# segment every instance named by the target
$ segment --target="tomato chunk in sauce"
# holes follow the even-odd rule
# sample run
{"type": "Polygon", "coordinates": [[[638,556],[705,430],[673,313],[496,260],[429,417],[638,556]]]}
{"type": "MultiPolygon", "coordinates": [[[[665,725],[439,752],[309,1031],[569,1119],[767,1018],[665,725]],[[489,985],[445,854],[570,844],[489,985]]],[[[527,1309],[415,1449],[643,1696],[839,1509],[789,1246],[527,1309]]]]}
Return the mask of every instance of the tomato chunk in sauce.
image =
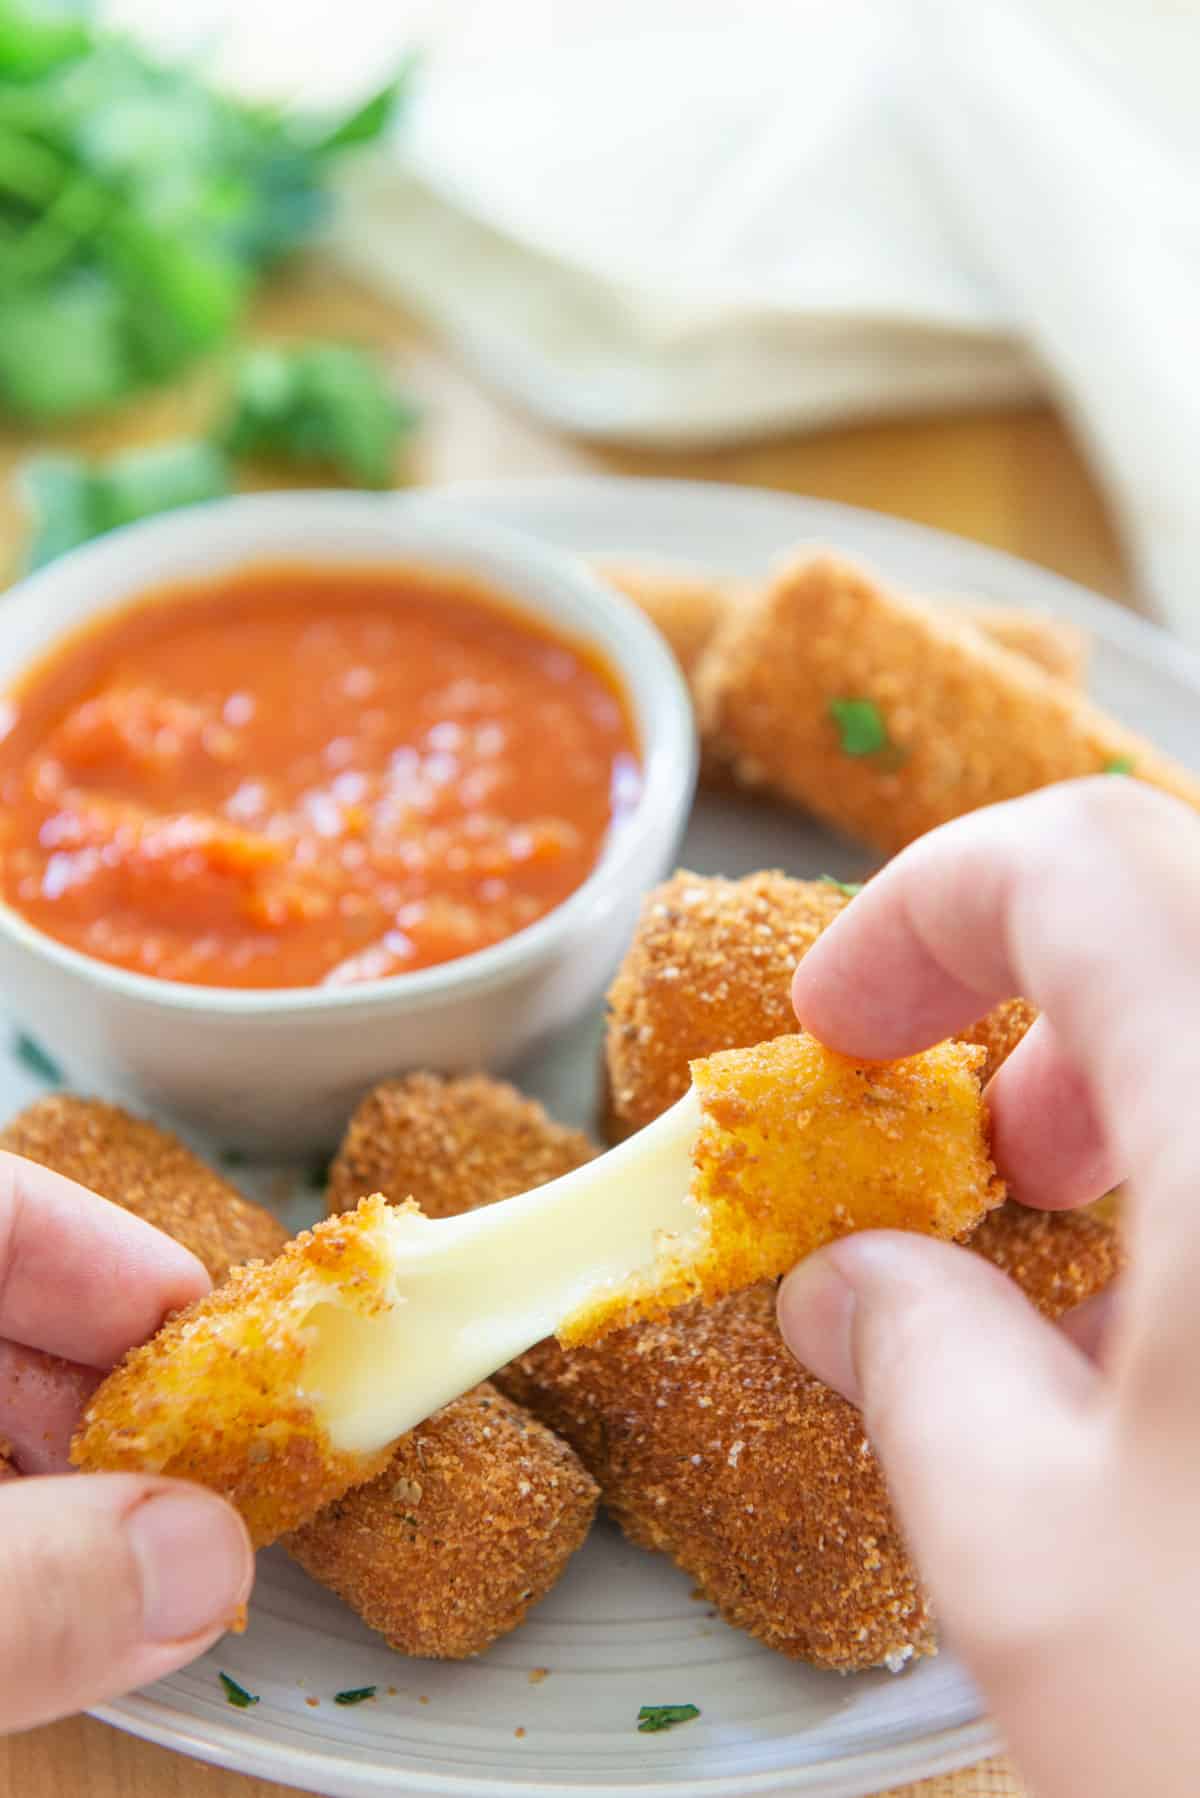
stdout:
{"type": "Polygon", "coordinates": [[[0,752],[0,893],[32,925],[91,956],[164,979],[206,985],[271,988],[359,982],[430,966],[474,952],[531,924],[577,888],[595,864],[616,818],[638,800],[639,752],[623,690],[600,659],[483,592],[417,569],[269,567],[144,598],[63,641],[7,696],[0,752]]]}

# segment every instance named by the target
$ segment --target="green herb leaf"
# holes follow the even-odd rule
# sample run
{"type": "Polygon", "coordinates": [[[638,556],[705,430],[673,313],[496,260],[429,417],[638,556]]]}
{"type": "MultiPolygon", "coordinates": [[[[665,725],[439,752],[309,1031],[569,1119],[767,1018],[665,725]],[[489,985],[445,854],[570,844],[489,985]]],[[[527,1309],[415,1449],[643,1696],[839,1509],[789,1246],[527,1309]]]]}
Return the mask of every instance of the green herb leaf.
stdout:
{"type": "Polygon", "coordinates": [[[403,64],[394,81],[337,120],[316,120],[229,97],[203,80],[192,66],[166,64],[86,15],[19,0],[0,0],[0,408],[25,419],[61,418],[109,405],[147,383],[163,380],[230,334],[261,271],[311,232],[325,212],[333,160],[381,135],[407,96],[412,64],[403,64]]]}
{"type": "Polygon", "coordinates": [[[1133,772],[1135,766],[1134,759],[1127,755],[1120,755],[1106,760],[1102,772],[1109,774],[1129,774],[1133,772]]]}
{"type": "Polygon", "coordinates": [[[31,1037],[24,1033],[17,1033],[13,1039],[12,1048],[17,1060],[35,1077],[51,1085],[60,1086],[64,1084],[64,1072],[50,1055],[31,1037]]]}
{"type": "Polygon", "coordinates": [[[13,3],[0,4],[0,79],[21,79],[39,75],[85,50],[88,45],[88,32],[84,21],[70,10],[52,9],[42,14],[13,3]]]}
{"type": "Polygon", "coordinates": [[[233,411],[220,436],[233,455],[277,457],[299,465],[324,466],[352,484],[379,489],[393,484],[398,447],[416,423],[416,412],[395,394],[378,360],[367,351],[348,345],[316,340],[292,346],[253,349],[242,357],[236,374],[233,411]]]}
{"type": "MultiPolygon", "coordinates": [[[[137,385],[137,372],[124,329],[123,302],[107,279],[85,273],[58,275],[49,286],[21,283],[7,293],[0,256],[0,407],[16,416],[47,421],[108,406],[137,385]]],[[[0,144],[0,186],[3,181],[3,150],[0,144]]]]}
{"type": "Polygon", "coordinates": [[[29,459],[19,470],[18,485],[32,526],[25,561],[26,570],[37,569],[102,532],[95,480],[87,464],[79,457],[62,454],[46,454],[29,459]]]}
{"type": "Polygon", "coordinates": [[[182,506],[203,502],[225,495],[231,486],[227,460],[219,449],[207,442],[183,440],[115,457],[97,469],[103,529],[111,529],[182,506]]]}
{"type": "Polygon", "coordinates": [[[233,1706],[244,1709],[257,1705],[260,1701],[259,1696],[250,1693],[228,1674],[223,1671],[218,1671],[218,1678],[224,1689],[228,1703],[233,1706]]]}
{"type": "Polygon", "coordinates": [[[341,1706],[349,1706],[358,1704],[374,1697],[377,1691],[377,1686],[371,1685],[366,1687],[349,1689],[334,1694],[334,1703],[341,1706]]]}
{"type": "Polygon", "coordinates": [[[700,1708],[693,1704],[644,1705],[639,1709],[637,1726],[640,1733],[656,1733],[700,1716],[700,1708]]]}
{"type": "Polygon", "coordinates": [[[852,756],[859,757],[874,755],[891,747],[885,722],[877,706],[870,699],[838,698],[830,701],[828,711],[838,729],[842,751],[852,756]]]}
{"type": "Polygon", "coordinates": [[[856,896],[863,890],[864,883],[845,882],[829,874],[822,874],[819,878],[822,882],[830,884],[836,888],[842,893],[849,898],[856,896]]]}
{"type": "Polygon", "coordinates": [[[202,442],[182,441],[146,450],[130,452],[101,463],[91,463],[79,457],[55,454],[32,458],[21,470],[21,485],[33,524],[26,566],[33,569],[111,529],[177,507],[218,497],[230,491],[227,461],[218,447],[202,442]]]}
{"type": "Polygon", "coordinates": [[[344,118],[330,126],[312,145],[318,154],[325,154],[363,145],[378,139],[391,123],[402,100],[407,99],[418,64],[418,57],[411,53],[405,59],[394,78],[344,118]]]}

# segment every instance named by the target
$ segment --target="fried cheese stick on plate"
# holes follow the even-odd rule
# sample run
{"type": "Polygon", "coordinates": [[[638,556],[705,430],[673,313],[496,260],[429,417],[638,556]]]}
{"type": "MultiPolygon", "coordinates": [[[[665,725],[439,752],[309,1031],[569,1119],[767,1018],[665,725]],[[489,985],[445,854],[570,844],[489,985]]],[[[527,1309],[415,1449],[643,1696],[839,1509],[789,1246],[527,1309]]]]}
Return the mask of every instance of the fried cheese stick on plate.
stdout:
{"type": "MultiPolygon", "coordinates": [[[[599,1490],[574,1453],[530,1413],[486,1382],[445,1407],[401,1439],[385,1472],[326,1507],[316,1519],[284,1538],[284,1544],[301,1566],[344,1599],[394,1647],[408,1654],[457,1659],[476,1654],[519,1623],[531,1607],[552,1588],[590,1529],[599,1490]]],[[[371,1142],[389,1136],[387,1083],[362,1100],[330,1171],[330,1213],[353,1212],[362,1193],[378,1190],[371,1142]]],[[[510,1194],[565,1174],[591,1152],[584,1137],[565,1131],[549,1142],[532,1130],[510,1132],[485,1153],[487,1166],[508,1155],[503,1177],[510,1194]]],[[[421,1144],[422,1208],[431,1218],[458,1214],[441,1202],[442,1184],[474,1177],[461,1140],[444,1133],[421,1144]]],[[[414,1075],[406,1085],[441,1090],[430,1076],[414,1075]]]]}
{"type": "Polygon", "coordinates": [[[347,1492],[282,1541],[303,1569],[340,1597],[394,1648],[411,1656],[457,1660],[477,1655],[521,1622],[532,1607],[551,1590],[590,1531],[599,1490],[571,1448],[525,1409],[486,1381],[438,1411],[399,1441],[384,1472],[347,1492]]]}
{"type": "Polygon", "coordinates": [[[936,826],[966,812],[1069,778],[1105,772],[1128,773],[1200,809],[1200,779],[1066,685],[935,606],[888,591],[863,569],[830,554],[812,554],[787,563],[752,605],[732,608],[704,654],[695,678],[701,732],[741,781],[795,801],[834,827],[889,854],[936,826]]]}
{"type": "MultiPolygon", "coordinates": [[[[864,1437],[858,1412],[796,1364],[775,1327],[773,1286],[760,1284],[707,1305],[695,1304],[568,1351],[552,1339],[532,1348],[496,1375],[499,1384],[569,1439],[599,1483],[604,1503],[633,1540],[674,1557],[727,1619],[785,1654],[844,1671],[902,1663],[935,1647],[931,1613],[891,1512],[883,1476],[864,1437]]],[[[443,1216],[493,1203],[591,1149],[583,1137],[552,1122],[538,1104],[484,1076],[448,1081],[415,1076],[381,1085],[362,1102],[331,1172],[329,1203],[339,1209],[363,1180],[394,1192],[422,1189],[443,1216]]],[[[1078,1214],[1040,1214],[1007,1204],[983,1221],[970,1243],[1014,1277],[1043,1309],[1054,1315],[1106,1284],[1117,1262],[1112,1230],[1078,1214]]]]}
{"type": "MultiPolygon", "coordinates": [[[[706,648],[732,607],[752,604],[757,590],[752,582],[729,579],[660,560],[597,558],[596,571],[641,608],[665,637],[690,684],[706,648]]],[[[1088,646],[1084,633],[1068,621],[1014,607],[939,601],[945,613],[975,628],[998,645],[1026,657],[1048,673],[1077,686],[1083,682],[1088,646]]]]}
{"type": "Polygon", "coordinates": [[[0,1130],[0,1148],[45,1166],[142,1218],[185,1246],[202,1262],[214,1283],[221,1282],[235,1265],[254,1259],[271,1260],[288,1241],[288,1232],[270,1212],[248,1200],[172,1134],[111,1104],[66,1093],[55,1093],[30,1104],[0,1130]]]}
{"type": "MultiPolygon", "coordinates": [[[[764,871],[733,880],[680,871],[646,896],[632,942],[609,991],[606,1039],[607,1097],[606,1134],[615,1139],[646,1126],[687,1090],[690,1063],[697,1058],[798,1029],[790,998],[791,976],[797,963],[850,900],[848,894],[833,880],[796,880],[777,871],[764,871]]],[[[1014,999],[989,1012],[961,1039],[986,1049],[983,1078],[986,1082],[1032,1023],[1036,1011],[1025,1000],[1014,999]]]]}
{"type": "MultiPolygon", "coordinates": [[[[523,1409],[486,1384],[450,1404],[398,1444],[377,1480],[356,1488],[296,1531],[285,1543],[295,1559],[397,1647],[408,1654],[455,1659],[476,1654],[514,1626],[553,1585],[586,1536],[596,1505],[596,1486],[570,1449],[523,1409]]],[[[161,1228],[196,1253],[217,1283],[251,1257],[274,1258],[289,1237],[271,1213],[247,1200],[168,1132],[101,1101],[59,1094],[35,1102],[0,1131],[0,1146],[69,1176],[161,1228]]]]}
{"type": "Polygon", "coordinates": [[[1000,605],[969,605],[955,600],[941,603],[942,610],[960,621],[969,623],[998,646],[1021,655],[1048,674],[1076,687],[1084,685],[1089,647],[1086,633],[1069,621],[1048,615],[1000,605]]]}
{"type": "Polygon", "coordinates": [[[946,1043],[899,1063],[861,1065],[831,1054],[802,1033],[696,1062],[690,1091],[653,1127],[598,1160],[500,1206],[455,1219],[424,1217],[411,1199],[392,1208],[378,1193],[294,1240],[268,1265],[234,1270],[223,1287],[171,1320],[151,1343],[133,1352],[96,1393],[73,1449],[81,1467],[162,1471],[198,1480],[231,1497],[260,1544],[287,1532],[348,1490],[382,1472],[397,1437],[548,1333],[574,1344],[697,1297],[707,1300],[783,1271],[805,1253],[847,1230],[885,1224],[953,1236],[968,1232],[1004,1195],[989,1156],[979,1079],[982,1050],[946,1043]],[[520,1276],[498,1284],[498,1265],[520,1276]]]}

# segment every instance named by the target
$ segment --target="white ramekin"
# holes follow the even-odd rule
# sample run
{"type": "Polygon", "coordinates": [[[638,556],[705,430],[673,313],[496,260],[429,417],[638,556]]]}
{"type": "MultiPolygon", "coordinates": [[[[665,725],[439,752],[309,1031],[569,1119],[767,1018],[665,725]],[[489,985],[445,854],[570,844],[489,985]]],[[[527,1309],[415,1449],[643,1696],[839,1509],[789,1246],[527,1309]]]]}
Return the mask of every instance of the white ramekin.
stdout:
{"type": "Polygon", "coordinates": [[[0,903],[0,1001],[61,1064],[71,1085],[173,1120],[256,1155],[298,1155],[330,1145],[365,1088],[382,1077],[420,1068],[447,1071],[505,1068],[596,1002],[629,938],[641,895],[672,863],[695,782],[694,732],[688,694],[666,645],[633,605],[600,583],[582,562],[471,517],[462,507],[430,495],[290,492],[221,500],[123,529],[46,567],[0,598],[0,688],[5,688],[61,635],[93,615],[156,588],[261,562],[296,560],[332,567],[401,562],[460,572],[511,597],[523,609],[602,651],[624,682],[641,738],[645,781],[640,802],[613,833],[594,871],[575,892],[542,919],[494,947],[443,965],[349,987],[243,990],[183,985],[123,970],[61,945],[0,903]]]}

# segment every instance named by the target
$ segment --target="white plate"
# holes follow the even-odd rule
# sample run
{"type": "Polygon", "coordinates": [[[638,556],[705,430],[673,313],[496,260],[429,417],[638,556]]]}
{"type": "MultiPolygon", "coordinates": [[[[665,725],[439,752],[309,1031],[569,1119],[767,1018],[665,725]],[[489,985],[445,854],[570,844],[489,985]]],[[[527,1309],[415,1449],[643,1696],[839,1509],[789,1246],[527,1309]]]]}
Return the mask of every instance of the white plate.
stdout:
{"type": "MultiPolygon", "coordinates": [[[[601,1524],[559,1587],[520,1630],[473,1664],[431,1664],[399,1658],[277,1551],[263,1556],[248,1629],[181,1673],[97,1712],[116,1725],[210,1761],[329,1794],[399,1793],[411,1798],[543,1798],[553,1793],[628,1798],[671,1790],[703,1798],[811,1793],[848,1798],[980,1759],[997,1745],[966,1678],[948,1653],[895,1677],[883,1673],[844,1678],[793,1665],[727,1627],[689,1593],[690,1581],[601,1524]],[[655,1737],[635,1733],[637,1707],[646,1702],[697,1702],[701,1719],[655,1737]],[[216,1679],[221,1667],[261,1698],[253,1710],[230,1709],[216,1679]],[[351,1710],[333,1706],[334,1691],[374,1684],[378,1699],[351,1710]],[[532,1685],[528,1674],[543,1666],[550,1676],[532,1685]]],[[[1085,624],[1095,640],[1092,688],[1103,703],[1194,764],[1200,661],[1139,620],[1063,581],[978,546],[860,511],[710,484],[583,480],[460,485],[454,496],[496,520],[573,549],[679,557],[735,574],[752,574],[802,539],[817,539],[871,559],[890,576],[920,590],[972,595],[1048,610],[1085,624]]],[[[806,876],[826,871],[852,878],[866,868],[867,857],[791,814],[705,796],[698,805],[683,854],[693,868],[735,874],[769,864],[806,876]]],[[[600,1021],[593,1019],[528,1073],[524,1083],[564,1119],[590,1123],[600,1021]]],[[[316,1201],[302,1177],[276,1169],[246,1181],[267,1198],[297,1189],[283,1207],[290,1225],[308,1221],[316,1201]]],[[[33,1097],[38,1084],[20,1063],[0,1061],[0,1116],[33,1097]]]]}

